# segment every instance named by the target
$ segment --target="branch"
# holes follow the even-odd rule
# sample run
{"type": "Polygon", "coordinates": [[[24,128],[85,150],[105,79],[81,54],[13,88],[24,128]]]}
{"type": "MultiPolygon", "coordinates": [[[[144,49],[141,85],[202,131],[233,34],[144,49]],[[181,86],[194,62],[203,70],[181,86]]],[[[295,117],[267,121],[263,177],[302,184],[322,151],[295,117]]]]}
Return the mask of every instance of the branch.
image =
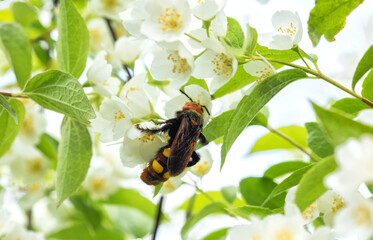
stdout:
{"type": "Polygon", "coordinates": [[[157,215],[156,214],[156,219],[153,232],[152,240],[156,240],[156,236],[157,232],[159,226],[162,213],[162,208],[164,197],[165,196],[161,196],[160,200],[159,201],[157,215]]]}
{"type": "Polygon", "coordinates": [[[1,95],[9,97],[25,98],[28,98],[28,96],[20,94],[16,94],[4,92],[0,92],[1,95]]]}

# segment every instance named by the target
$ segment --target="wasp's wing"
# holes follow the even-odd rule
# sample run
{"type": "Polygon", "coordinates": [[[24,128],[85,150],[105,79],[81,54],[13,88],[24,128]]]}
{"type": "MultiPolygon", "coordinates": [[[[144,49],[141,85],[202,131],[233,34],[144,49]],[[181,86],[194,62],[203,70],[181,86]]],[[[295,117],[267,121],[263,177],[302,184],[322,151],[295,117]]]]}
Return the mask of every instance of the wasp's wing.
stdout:
{"type": "Polygon", "coordinates": [[[187,165],[190,160],[192,154],[194,150],[194,147],[202,130],[201,126],[193,124],[188,116],[183,116],[180,125],[173,142],[172,142],[170,154],[167,162],[167,166],[170,172],[170,176],[176,176],[183,172],[187,165]]]}

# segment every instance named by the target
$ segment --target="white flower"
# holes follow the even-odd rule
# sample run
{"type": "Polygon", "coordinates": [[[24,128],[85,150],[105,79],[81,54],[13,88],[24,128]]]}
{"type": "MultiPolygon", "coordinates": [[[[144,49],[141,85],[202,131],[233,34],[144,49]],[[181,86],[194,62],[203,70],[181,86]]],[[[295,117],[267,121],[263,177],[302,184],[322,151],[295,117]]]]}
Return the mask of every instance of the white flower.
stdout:
{"type": "MultiPolygon", "coordinates": [[[[210,94],[204,89],[201,87],[197,85],[189,85],[184,88],[184,92],[193,100],[193,102],[199,103],[201,105],[206,107],[211,114],[211,108],[212,106],[210,94]]],[[[176,117],[176,112],[178,111],[182,111],[183,106],[188,102],[190,102],[190,98],[189,100],[185,95],[180,93],[180,95],[176,96],[166,103],[165,109],[165,113],[168,118],[172,118],[176,117]]],[[[205,108],[201,108],[203,109],[203,113],[204,123],[206,124],[208,121],[210,117],[205,108]]]]}
{"type": "Polygon", "coordinates": [[[259,42],[264,45],[269,46],[269,48],[274,49],[282,50],[291,49],[294,45],[298,45],[302,37],[303,31],[302,25],[299,17],[297,13],[285,10],[281,10],[283,11],[278,11],[274,14],[272,18],[272,22],[275,32],[273,33],[259,34],[259,42]]]}
{"type": "Polygon", "coordinates": [[[119,13],[127,9],[133,4],[133,0],[91,0],[89,3],[92,10],[101,16],[105,16],[104,17],[116,19],[119,13]]]}
{"type": "Polygon", "coordinates": [[[115,50],[116,54],[120,59],[123,63],[130,64],[131,64],[138,58],[139,58],[142,52],[145,45],[145,40],[143,39],[139,39],[134,37],[130,37],[122,36],[116,41],[115,46],[115,50]]]}
{"type": "Polygon", "coordinates": [[[371,109],[367,109],[360,111],[357,117],[356,116],[356,120],[368,125],[372,126],[373,128],[373,110],[371,109]]]}
{"type": "Polygon", "coordinates": [[[148,14],[146,10],[145,9],[145,5],[147,1],[148,0],[136,0],[133,5],[134,6],[130,8],[123,12],[119,14],[120,19],[121,19],[124,26],[128,32],[132,35],[136,37],[140,37],[144,35],[140,32],[141,26],[141,25],[148,16],[148,14]]]}
{"type": "Polygon", "coordinates": [[[10,164],[12,175],[16,178],[27,184],[42,180],[50,166],[49,161],[37,150],[34,147],[18,142],[19,144],[12,146],[12,151],[15,151],[15,156],[10,164]]]}
{"type": "Polygon", "coordinates": [[[304,228],[302,220],[300,216],[296,216],[294,215],[290,216],[286,216],[279,214],[269,215],[269,216],[265,218],[266,224],[266,231],[263,240],[272,240],[276,239],[297,240],[306,239],[308,236],[308,234],[304,228]]]}
{"type": "Polygon", "coordinates": [[[230,54],[226,51],[218,40],[209,38],[202,42],[202,43],[207,49],[201,56],[196,59],[195,63],[195,67],[194,71],[192,75],[197,78],[201,79],[206,78],[213,78],[212,82],[210,87],[213,92],[220,88],[224,84],[232,78],[236,72],[238,64],[237,60],[230,54]]]}
{"type": "Polygon", "coordinates": [[[264,61],[258,60],[253,60],[255,61],[251,61],[243,65],[245,71],[251,75],[253,76],[260,77],[256,80],[258,84],[259,83],[263,81],[266,78],[276,73],[276,71],[274,67],[269,63],[265,60],[264,61]]]}
{"type": "Polygon", "coordinates": [[[236,108],[238,104],[241,100],[243,98],[244,94],[242,90],[240,90],[227,94],[220,98],[219,99],[221,103],[222,107],[219,112],[220,113],[231,110],[236,108]]]}
{"type": "Polygon", "coordinates": [[[40,137],[44,132],[46,128],[47,123],[43,114],[42,113],[41,107],[28,99],[22,99],[23,104],[24,102],[25,110],[25,115],[24,120],[21,127],[18,135],[21,141],[22,141],[26,144],[32,145],[36,145],[40,141],[40,137]]]}
{"type": "Polygon", "coordinates": [[[325,226],[320,226],[322,227],[318,227],[316,230],[308,240],[335,240],[336,238],[334,233],[330,228],[325,226]]]}
{"type": "Polygon", "coordinates": [[[170,79],[172,87],[178,88],[185,84],[191,76],[193,70],[194,64],[194,59],[191,53],[179,42],[177,42],[170,44],[163,44],[164,50],[155,55],[150,70],[153,77],[157,80],[166,80],[170,79]]]}
{"type": "Polygon", "coordinates": [[[109,29],[108,28],[107,23],[101,18],[97,18],[90,20],[87,22],[87,26],[90,36],[90,46],[93,51],[96,52],[103,49],[112,49],[113,47],[113,40],[109,29]]]}
{"type": "Polygon", "coordinates": [[[17,223],[13,222],[10,222],[7,227],[6,232],[6,233],[2,239],[3,240],[43,240],[45,239],[42,233],[36,233],[31,231],[27,231],[27,230],[17,223]]]}
{"type": "Polygon", "coordinates": [[[96,119],[91,120],[92,125],[95,131],[101,133],[100,140],[103,142],[108,142],[122,138],[126,132],[132,125],[131,121],[132,115],[130,111],[122,100],[117,97],[113,96],[111,99],[107,99],[103,101],[100,107],[100,110],[98,114],[96,119]]]}
{"type": "Polygon", "coordinates": [[[34,205],[37,202],[45,196],[45,191],[46,187],[44,183],[45,183],[42,178],[40,181],[34,182],[30,184],[26,182],[26,185],[20,185],[18,188],[19,191],[22,192],[23,196],[19,198],[18,202],[19,206],[23,208],[25,210],[30,210],[34,205]]]}
{"type": "Polygon", "coordinates": [[[85,181],[83,182],[83,186],[89,193],[94,199],[104,199],[108,197],[113,193],[119,188],[118,180],[114,173],[115,173],[113,167],[109,164],[101,157],[94,156],[91,162],[91,165],[88,171],[85,181]]]}
{"type": "Polygon", "coordinates": [[[230,229],[228,233],[230,240],[262,240],[264,236],[266,229],[265,225],[265,221],[254,220],[251,224],[237,225],[230,229]]]}
{"type": "Polygon", "coordinates": [[[7,225],[11,222],[9,221],[10,217],[8,212],[2,209],[0,209],[0,237],[3,236],[7,229],[7,225]]]}
{"type": "Polygon", "coordinates": [[[335,222],[334,226],[337,236],[343,237],[350,236],[358,237],[359,240],[366,240],[370,239],[373,235],[373,205],[372,201],[368,199],[364,199],[360,194],[356,193],[356,195],[350,195],[345,208],[336,214],[335,218],[335,222]]]}
{"type": "Polygon", "coordinates": [[[301,213],[298,207],[295,203],[295,198],[296,188],[291,188],[288,192],[285,199],[285,211],[286,215],[297,215],[302,216],[304,224],[308,224],[314,221],[319,215],[319,210],[318,210],[316,202],[313,203],[308,207],[301,213]]]}
{"type": "Polygon", "coordinates": [[[368,135],[363,135],[359,140],[354,139],[350,139],[345,143],[337,147],[335,155],[339,168],[328,176],[327,176],[325,181],[327,186],[333,189],[342,194],[346,193],[355,192],[358,188],[363,182],[369,183],[373,183],[373,137],[368,135]]]}
{"type": "Polygon", "coordinates": [[[345,200],[337,193],[335,191],[329,190],[321,196],[317,201],[317,207],[320,212],[324,214],[324,222],[329,226],[333,226],[333,222],[335,214],[341,209],[343,208],[345,204],[345,200]]]}
{"type": "MultiPolygon", "coordinates": [[[[155,155],[158,150],[165,145],[166,145],[164,137],[156,134],[152,134],[144,132],[139,130],[134,126],[132,126],[124,140],[120,150],[120,157],[124,166],[130,167],[134,167],[141,164],[144,164],[155,158],[155,155]]],[[[154,124],[147,122],[142,124],[142,128],[155,128],[154,124]]]]}
{"type": "Polygon", "coordinates": [[[204,149],[201,149],[197,151],[200,156],[200,160],[198,163],[193,166],[189,168],[192,173],[200,177],[204,176],[206,174],[210,171],[212,164],[213,161],[211,155],[208,150],[204,149]]]}
{"type": "Polygon", "coordinates": [[[183,181],[180,179],[185,175],[186,171],[183,172],[183,173],[175,177],[172,177],[168,179],[168,180],[164,182],[162,187],[160,191],[160,192],[162,195],[166,195],[173,192],[183,184],[183,181]]]}
{"type": "Polygon", "coordinates": [[[210,20],[215,17],[215,15],[221,12],[225,6],[227,1],[228,0],[192,0],[191,2],[191,6],[193,14],[198,18],[204,20],[210,20]]]}
{"type": "Polygon", "coordinates": [[[105,58],[107,52],[101,51],[96,57],[93,63],[88,70],[87,74],[88,80],[94,83],[93,89],[98,93],[106,97],[110,97],[117,94],[119,90],[120,86],[120,80],[114,77],[111,77],[112,69],[112,65],[108,64],[105,58]]]}
{"type": "Polygon", "coordinates": [[[153,87],[145,83],[147,77],[146,73],[140,73],[142,74],[135,75],[129,82],[125,84],[121,92],[120,97],[124,100],[127,107],[132,111],[133,117],[137,118],[141,118],[146,116],[152,113],[152,109],[156,102],[158,95],[157,90],[153,87]]]}
{"type": "Polygon", "coordinates": [[[145,19],[141,24],[141,33],[145,35],[150,39],[157,41],[165,41],[170,42],[178,40],[184,33],[188,31],[191,19],[191,13],[189,5],[187,0],[148,0],[145,5],[145,9],[148,14],[145,19]]]}

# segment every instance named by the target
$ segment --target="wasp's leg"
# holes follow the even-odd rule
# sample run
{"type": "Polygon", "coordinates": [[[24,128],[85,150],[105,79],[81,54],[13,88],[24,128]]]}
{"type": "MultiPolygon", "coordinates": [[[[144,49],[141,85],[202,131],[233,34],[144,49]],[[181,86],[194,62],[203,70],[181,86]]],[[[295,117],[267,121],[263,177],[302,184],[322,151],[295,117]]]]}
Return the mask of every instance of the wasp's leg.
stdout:
{"type": "Polygon", "coordinates": [[[166,124],[164,123],[166,122],[160,122],[157,120],[151,119],[150,121],[154,123],[156,125],[166,124]]]}
{"type": "Polygon", "coordinates": [[[209,143],[205,136],[201,133],[199,137],[200,143],[204,146],[208,144],[209,143]]]}
{"type": "Polygon", "coordinates": [[[161,132],[165,132],[169,130],[173,125],[173,124],[177,123],[178,119],[176,118],[172,118],[174,119],[170,119],[164,122],[158,122],[155,120],[150,120],[152,121],[156,124],[159,125],[163,124],[164,125],[159,128],[154,129],[144,128],[142,127],[138,124],[135,125],[138,130],[152,134],[155,134],[161,132]]]}
{"type": "Polygon", "coordinates": [[[199,162],[200,158],[200,157],[194,150],[191,157],[192,157],[192,160],[189,162],[188,163],[187,167],[189,167],[193,166],[199,162]]]}

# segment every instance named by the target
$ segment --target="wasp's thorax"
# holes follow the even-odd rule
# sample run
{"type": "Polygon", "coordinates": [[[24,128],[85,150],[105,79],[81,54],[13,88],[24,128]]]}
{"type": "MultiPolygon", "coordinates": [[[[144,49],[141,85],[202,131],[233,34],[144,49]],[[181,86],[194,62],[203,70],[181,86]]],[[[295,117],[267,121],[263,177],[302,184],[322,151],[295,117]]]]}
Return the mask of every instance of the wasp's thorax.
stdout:
{"type": "Polygon", "coordinates": [[[200,104],[193,102],[190,102],[186,103],[183,107],[183,111],[192,111],[196,112],[203,120],[203,108],[200,104]]]}

